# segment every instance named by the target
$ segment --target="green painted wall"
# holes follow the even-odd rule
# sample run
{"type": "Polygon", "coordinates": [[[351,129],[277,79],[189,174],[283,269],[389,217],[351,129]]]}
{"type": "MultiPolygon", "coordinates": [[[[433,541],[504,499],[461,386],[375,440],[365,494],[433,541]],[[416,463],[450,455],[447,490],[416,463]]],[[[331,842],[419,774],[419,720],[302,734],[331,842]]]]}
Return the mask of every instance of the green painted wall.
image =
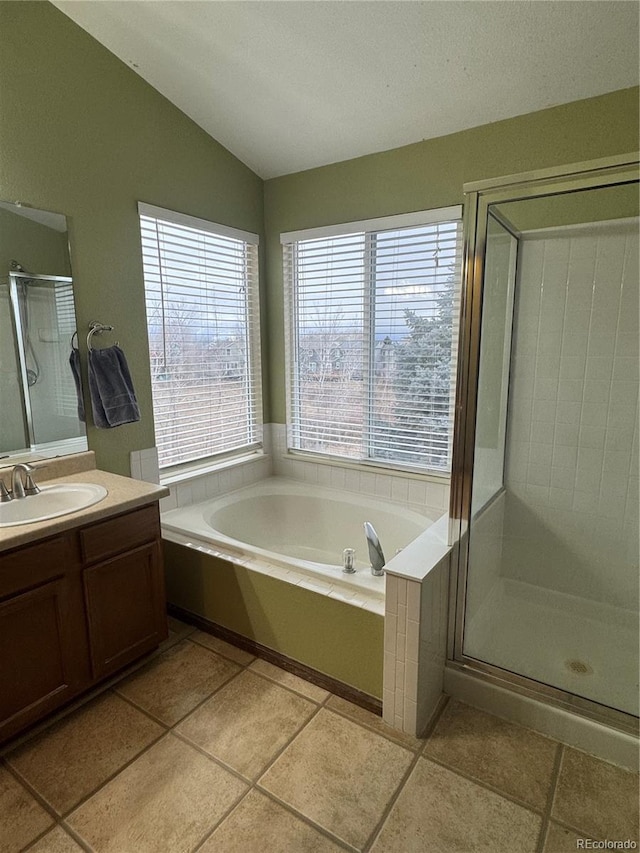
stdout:
{"type": "Polygon", "coordinates": [[[268,293],[270,404],[270,417],[273,422],[285,422],[282,266],[279,236],[281,232],[457,204],[463,201],[463,183],[638,150],[638,87],[502,121],[393,150],[265,181],[265,217],[268,293]]]}
{"type": "Polygon", "coordinates": [[[129,451],[154,445],[149,365],[139,232],[136,202],[140,200],[258,233],[263,225],[263,181],[107,50],[48,2],[0,2],[0,199],[63,213],[68,217],[77,314],[80,330],[94,319],[115,325],[115,334],[128,357],[142,412],[142,422],[107,431],[89,427],[89,445],[97,453],[98,466],[119,473],[129,474],[129,451]]]}
{"type": "Polygon", "coordinates": [[[95,318],[115,325],[117,338],[128,355],[143,414],[142,422],[109,431],[89,429],[89,442],[103,468],[128,474],[130,451],[153,445],[150,380],[136,202],[141,200],[256,232],[266,226],[267,240],[261,251],[263,278],[262,290],[265,420],[285,422],[282,279],[279,232],[460,203],[463,182],[630,151],[638,147],[638,88],[558,107],[400,148],[264,182],[108,51],[48,2],[0,2],[0,198],[63,213],[68,216],[79,328],[95,318]],[[29,62],[25,61],[24,44],[29,43],[29,62]]]}
{"type": "Polygon", "coordinates": [[[266,646],[378,698],[382,697],[383,639],[383,617],[338,601],[170,542],[164,541],[164,551],[168,601],[235,631],[266,646]]]}

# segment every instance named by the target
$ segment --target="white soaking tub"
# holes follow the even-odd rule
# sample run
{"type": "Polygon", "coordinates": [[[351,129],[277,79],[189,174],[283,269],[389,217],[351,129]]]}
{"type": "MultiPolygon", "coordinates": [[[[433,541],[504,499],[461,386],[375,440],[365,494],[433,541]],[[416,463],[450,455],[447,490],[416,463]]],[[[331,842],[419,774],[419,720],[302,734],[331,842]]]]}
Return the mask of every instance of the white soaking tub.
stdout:
{"type": "Polygon", "coordinates": [[[371,522],[376,530],[388,564],[396,554],[423,533],[443,512],[425,507],[423,514],[400,505],[347,492],[278,477],[271,477],[225,495],[161,514],[163,534],[165,539],[246,565],[256,570],[383,614],[385,579],[371,575],[363,526],[365,521],[371,522]],[[342,570],[342,552],[346,547],[356,550],[356,574],[345,574],[342,570]]]}

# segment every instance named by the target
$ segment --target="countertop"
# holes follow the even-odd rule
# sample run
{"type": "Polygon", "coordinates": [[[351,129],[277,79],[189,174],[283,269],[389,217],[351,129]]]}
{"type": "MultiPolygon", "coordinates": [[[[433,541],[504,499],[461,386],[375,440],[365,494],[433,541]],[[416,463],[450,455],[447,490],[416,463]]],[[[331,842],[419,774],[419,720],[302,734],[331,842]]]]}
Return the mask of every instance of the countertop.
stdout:
{"type": "Polygon", "coordinates": [[[72,529],[152,503],[168,495],[170,490],[165,487],[106,472],[94,468],[64,476],[48,479],[45,484],[64,483],[94,483],[104,486],[108,493],[101,501],[81,510],[59,517],[27,524],[0,527],[0,552],[26,544],[72,529]]]}

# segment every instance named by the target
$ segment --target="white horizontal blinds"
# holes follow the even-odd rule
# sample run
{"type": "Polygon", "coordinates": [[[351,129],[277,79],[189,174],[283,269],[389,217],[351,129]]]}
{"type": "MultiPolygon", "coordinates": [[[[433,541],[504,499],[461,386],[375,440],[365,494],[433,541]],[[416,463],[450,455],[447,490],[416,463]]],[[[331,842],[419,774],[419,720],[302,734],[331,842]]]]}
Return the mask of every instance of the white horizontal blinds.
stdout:
{"type": "Polygon", "coordinates": [[[366,342],[364,315],[365,282],[364,273],[365,240],[363,233],[304,241],[285,245],[285,265],[290,272],[294,298],[290,339],[293,344],[293,370],[290,379],[290,408],[292,412],[292,443],[296,448],[355,458],[362,457],[365,396],[363,377],[365,372],[366,342]]]}
{"type": "Polygon", "coordinates": [[[453,381],[452,340],[458,312],[461,259],[461,229],[459,221],[444,220],[421,225],[285,242],[284,247],[291,309],[290,352],[290,408],[292,424],[290,442],[293,448],[354,458],[378,460],[445,471],[450,467],[450,446],[453,414],[452,397],[453,381]]]}
{"type": "Polygon", "coordinates": [[[213,225],[190,227],[181,215],[178,222],[147,214],[141,204],[141,231],[156,440],[161,468],[258,445],[261,441],[261,387],[259,362],[258,275],[257,245],[225,233],[215,233],[213,225]]]}
{"type": "Polygon", "coordinates": [[[55,358],[54,365],[57,381],[56,409],[58,415],[66,417],[77,418],[77,397],[74,380],[69,365],[69,354],[72,337],[76,329],[75,309],[72,282],[54,282],[53,289],[53,297],[55,318],[54,323],[57,330],[58,345],[54,351],[55,358]]]}
{"type": "Polygon", "coordinates": [[[449,447],[453,421],[452,378],[452,343],[454,315],[458,311],[461,258],[460,229],[457,222],[444,222],[422,227],[383,232],[376,235],[372,261],[375,286],[374,346],[371,455],[378,459],[387,459],[437,470],[448,470],[450,463],[449,447]]]}

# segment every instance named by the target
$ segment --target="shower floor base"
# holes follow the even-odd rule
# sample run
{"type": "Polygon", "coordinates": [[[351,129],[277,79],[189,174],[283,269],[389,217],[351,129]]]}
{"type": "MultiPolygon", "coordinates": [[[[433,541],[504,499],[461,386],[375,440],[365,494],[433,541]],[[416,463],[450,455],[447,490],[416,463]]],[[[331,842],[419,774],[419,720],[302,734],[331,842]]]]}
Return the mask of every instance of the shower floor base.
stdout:
{"type": "Polygon", "coordinates": [[[639,677],[639,633],[637,612],[508,579],[500,579],[493,587],[477,613],[466,623],[464,650],[465,655],[631,714],[638,715],[639,677]]]}

